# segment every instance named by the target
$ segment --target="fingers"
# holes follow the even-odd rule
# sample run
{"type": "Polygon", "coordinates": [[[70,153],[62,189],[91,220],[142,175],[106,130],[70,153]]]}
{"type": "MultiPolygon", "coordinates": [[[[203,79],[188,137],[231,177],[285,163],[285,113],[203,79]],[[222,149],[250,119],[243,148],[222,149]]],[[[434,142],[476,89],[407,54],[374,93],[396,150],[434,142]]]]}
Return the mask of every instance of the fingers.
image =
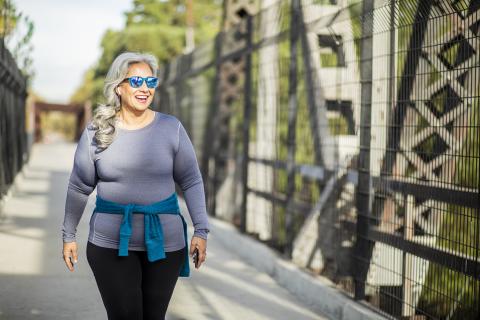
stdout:
{"type": "Polygon", "coordinates": [[[199,261],[197,270],[203,263],[204,261],[205,263],[206,257],[206,250],[199,250],[199,259],[198,257],[199,261]]]}
{"type": "Polygon", "coordinates": [[[67,267],[70,271],[74,271],[74,264],[78,262],[78,260],[77,247],[76,242],[71,242],[69,243],[64,243],[63,250],[63,258],[65,263],[67,267]]]}
{"type": "MultiPolygon", "coordinates": [[[[200,241],[199,242],[199,238],[194,236],[195,237],[192,237],[190,248],[189,252],[190,256],[193,256],[193,254],[196,248],[198,248],[200,250],[202,247],[202,242],[200,241]]],[[[201,239],[200,240],[203,240],[203,241],[205,240],[201,239]]]]}
{"type": "Polygon", "coordinates": [[[199,254],[198,259],[198,263],[196,267],[197,270],[206,259],[206,240],[198,237],[193,237],[191,243],[190,252],[190,256],[193,256],[193,251],[194,253],[195,248],[198,248],[198,252],[199,254]]]}
{"type": "Polygon", "coordinates": [[[194,256],[193,255],[195,248],[197,248],[196,244],[192,241],[189,252],[190,256],[194,256]]]}
{"type": "Polygon", "coordinates": [[[73,265],[70,259],[70,254],[68,253],[64,253],[63,256],[65,263],[67,267],[70,271],[74,271],[73,265]]]}
{"type": "Polygon", "coordinates": [[[73,258],[73,262],[76,264],[78,261],[78,257],[77,250],[72,250],[73,258]]]}
{"type": "Polygon", "coordinates": [[[193,236],[191,242],[191,246],[190,251],[192,254],[196,246],[197,248],[205,250],[207,245],[207,240],[204,239],[196,236],[193,236]]]}

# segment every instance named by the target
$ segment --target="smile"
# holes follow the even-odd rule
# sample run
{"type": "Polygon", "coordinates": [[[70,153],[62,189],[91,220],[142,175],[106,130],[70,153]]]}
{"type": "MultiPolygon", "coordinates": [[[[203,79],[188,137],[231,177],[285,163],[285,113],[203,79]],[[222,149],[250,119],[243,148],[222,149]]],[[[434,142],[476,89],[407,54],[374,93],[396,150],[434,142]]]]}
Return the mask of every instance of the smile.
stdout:
{"type": "Polygon", "coordinates": [[[146,103],[146,102],[148,98],[148,96],[146,95],[138,95],[134,97],[136,98],[136,100],[142,103],[146,103]]]}

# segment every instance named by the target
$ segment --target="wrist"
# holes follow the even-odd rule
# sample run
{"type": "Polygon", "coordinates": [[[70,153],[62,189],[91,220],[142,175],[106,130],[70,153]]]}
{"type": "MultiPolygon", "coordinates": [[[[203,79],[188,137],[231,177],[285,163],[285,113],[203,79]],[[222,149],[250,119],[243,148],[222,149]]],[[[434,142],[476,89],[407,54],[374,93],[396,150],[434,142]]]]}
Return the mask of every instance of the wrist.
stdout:
{"type": "Polygon", "coordinates": [[[209,230],[207,229],[197,229],[199,230],[195,230],[193,236],[196,237],[206,240],[207,240],[208,236],[208,234],[209,230]]]}

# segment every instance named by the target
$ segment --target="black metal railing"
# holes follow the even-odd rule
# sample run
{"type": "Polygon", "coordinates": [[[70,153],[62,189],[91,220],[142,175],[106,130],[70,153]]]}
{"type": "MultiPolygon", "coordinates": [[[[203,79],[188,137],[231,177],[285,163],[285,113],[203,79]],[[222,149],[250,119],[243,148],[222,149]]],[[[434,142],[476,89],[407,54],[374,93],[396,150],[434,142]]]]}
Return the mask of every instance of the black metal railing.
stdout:
{"type": "Polygon", "coordinates": [[[236,224],[240,229],[266,243],[297,263],[329,278],[355,299],[363,300],[387,315],[398,318],[453,319],[476,319],[480,313],[480,103],[480,1],[350,1],[348,6],[332,5],[330,1],[289,0],[262,9],[232,29],[222,32],[190,54],[177,57],[161,70],[162,82],[156,102],[159,110],[176,115],[185,124],[196,148],[205,182],[209,213],[236,224]]]}
{"type": "Polygon", "coordinates": [[[22,168],[23,164],[27,161],[28,153],[27,137],[25,129],[25,106],[27,93],[26,84],[26,79],[21,73],[13,57],[4,45],[3,39],[0,38],[0,200],[7,193],[17,174],[22,168]]]}

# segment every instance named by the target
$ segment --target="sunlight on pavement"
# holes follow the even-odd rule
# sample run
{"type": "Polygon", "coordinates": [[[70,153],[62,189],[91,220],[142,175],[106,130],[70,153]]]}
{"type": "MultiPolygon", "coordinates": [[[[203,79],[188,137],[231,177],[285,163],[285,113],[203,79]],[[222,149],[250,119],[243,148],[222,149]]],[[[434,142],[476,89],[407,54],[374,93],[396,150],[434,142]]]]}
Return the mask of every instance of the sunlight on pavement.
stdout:
{"type": "MultiPolygon", "coordinates": [[[[217,239],[214,232],[209,235],[207,260],[199,270],[192,269],[191,279],[179,279],[169,309],[169,320],[190,319],[233,319],[254,319],[259,320],[276,319],[280,320],[301,319],[325,319],[311,311],[295,297],[286,290],[278,285],[269,275],[259,272],[232,252],[224,247],[217,239]]],[[[184,208],[185,203],[181,201],[180,206],[184,208]]],[[[190,227],[189,234],[193,231],[190,227]]]]}
{"type": "Polygon", "coordinates": [[[43,260],[46,231],[41,224],[47,215],[47,211],[48,199],[43,190],[47,190],[50,188],[48,171],[42,170],[35,170],[31,168],[26,168],[24,172],[20,174],[19,180],[22,180],[15,191],[14,196],[6,202],[0,225],[0,246],[2,253],[0,256],[0,274],[14,274],[37,275],[42,273],[42,260],[43,260]]]}
{"type": "MultiPolygon", "coordinates": [[[[79,262],[73,274],[66,269],[61,256],[61,230],[69,173],[73,164],[74,144],[55,143],[35,145],[30,162],[24,170],[13,195],[7,202],[0,220],[0,319],[81,319],[98,320],[107,318],[104,307],[85,255],[89,222],[94,206],[95,191],[90,197],[78,228],[79,262]]],[[[254,319],[259,320],[324,319],[310,311],[303,303],[289,293],[266,274],[259,272],[221,244],[213,233],[209,235],[207,260],[198,271],[191,264],[191,277],[179,278],[167,312],[167,320],[213,320],[254,319]]],[[[193,235],[193,229],[185,202],[180,198],[181,211],[188,224],[188,243],[193,235]]]]}
{"type": "MultiPolygon", "coordinates": [[[[234,277],[230,274],[211,268],[206,268],[203,272],[208,276],[212,277],[212,281],[221,282],[225,283],[234,288],[236,288],[235,292],[243,291],[242,294],[251,296],[255,300],[259,301],[261,299],[272,304],[277,304],[279,307],[286,308],[302,313],[303,309],[285,299],[279,297],[271,294],[272,293],[259,287],[257,283],[253,285],[240,279],[234,277]]],[[[265,282],[268,277],[272,285],[274,281],[265,274],[261,274],[265,280],[265,282]]],[[[226,264],[225,268],[230,271],[231,271],[226,264]]],[[[236,300],[232,299],[232,303],[236,300]]]]}

